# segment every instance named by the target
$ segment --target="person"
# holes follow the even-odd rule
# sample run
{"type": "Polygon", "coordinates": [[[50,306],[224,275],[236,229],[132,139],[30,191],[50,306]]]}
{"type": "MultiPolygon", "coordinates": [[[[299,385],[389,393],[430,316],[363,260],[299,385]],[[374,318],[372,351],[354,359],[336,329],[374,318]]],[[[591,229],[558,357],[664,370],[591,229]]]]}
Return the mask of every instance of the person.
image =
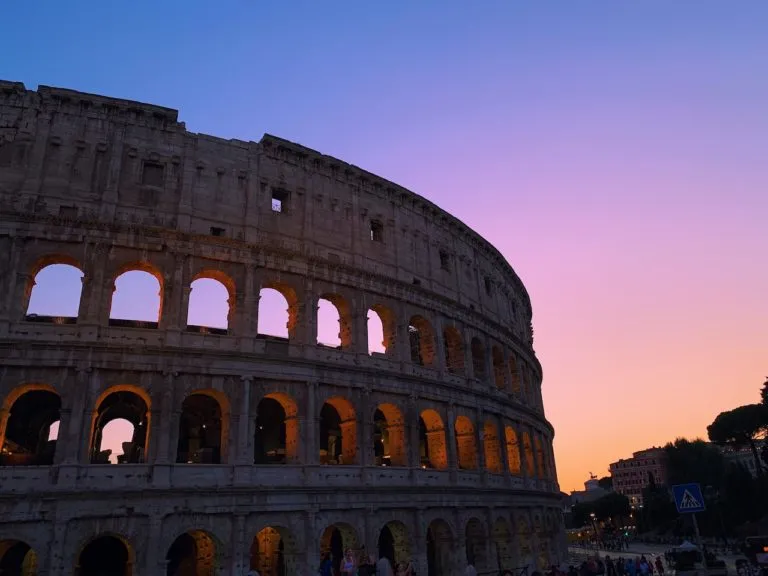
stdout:
{"type": "Polygon", "coordinates": [[[323,556],[318,571],[319,576],[333,576],[333,567],[330,553],[326,552],[323,556]]]}
{"type": "Polygon", "coordinates": [[[256,569],[252,568],[247,571],[246,576],[260,576],[259,572],[256,569]]]}
{"type": "Polygon", "coordinates": [[[363,554],[360,560],[358,568],[358,576],[374,576],[376,572],[375,561],[373,556],[367,556],[363,554]]]}
{"type": "Polygon", "coordinates": [[[381,556],[379,560],[376,565],[376,576],[394,576],[391,564],[386,556],[381,556]]]}
{"type": "Polygon", "coordinates": [[[351,549],[347,549],[341,563],[340,571],[342,576],[355,576],[357,572],[357,568],[355,560],[352,553],[351,549]]]}
{"type": "Polygon", "coordinates": [[[664,567],[660,556],[657,556],[655,562],[656,572],[657,572],[659,576],[664,576],[664,567]]]}
{"type": "Polygon", "coordinates": [[[471,562],[468,562],[467,566],[465,570],[465,576],[477,576],[477,572],[475,568],[471,562]]]}

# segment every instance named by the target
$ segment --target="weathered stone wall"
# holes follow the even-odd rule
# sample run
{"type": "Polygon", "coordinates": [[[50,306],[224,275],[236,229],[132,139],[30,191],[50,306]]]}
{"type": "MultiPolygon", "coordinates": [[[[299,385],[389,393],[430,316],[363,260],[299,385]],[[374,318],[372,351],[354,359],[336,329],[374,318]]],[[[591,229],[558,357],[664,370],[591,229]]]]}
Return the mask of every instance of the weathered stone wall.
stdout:
{"type": "Polygon", "coordinates": [[[25,541],[37,554],[39,574],[70,574],[84,545],[100,534],[115,534],[127,544],[132,574],[164,574],[165,554],[179,534],[205,532],[216,550],[211,556],[220,574],[241,573],[248,564],[253,537],[269,526],[281,534],[288,573],[304,574],[318,563],[324,529],[333,525],[373,552],[381,529],[396,524],[397,555],[407,549],[421,574],[426,572],[428,538],[445,543],[441,565],[446,574],[458,574],[466,562],[464,546],[489,563],[503,549],[505,566],[541,565],[565,554],[551,441],[554,431],[545,418],[541,398],[541,368],[532,349],[531,304],[522,283],[500,254],[473,231],[423,198],[353,166],[269,135],[256,144],[188,133],[175,110],[47,87],[28,92],[21,84],[0,84],[0,447],[15,401],[29,390],[47,390],[61,398],[61,422],[52,465],[0,466],[0,540],[25,541]],[[116,465],[92,464],[93,425],[101,402],[114,391],[132,392],[143,399],[148,409],[145,452],[138,463],[116,465]],[[217,464],[175,463],[183,400],[195,392],[211,396],[221,408],[221,461],[217,464]],[[76,265],[84,274],[78,318],[32,318],[25,314],[36,273],[48,264],[76,265]],[[160,282],[162,310],[157,323],[115,323],[109,317],[115,278],[132,268],[151,272],[160,282]],[[253,465],[254,422],[260,400],[275,397],[285,409],[289,458],[284,465],[253,465]],[[187,326],[190,283],[201,276],[222,281],[230,295],[229,327],[215,332],[187,326]],[[259,291],[267,286],[280,290],[290,305],[289,339],[266,339],[257,333],[259,291]],[[318,416],[326,400],[342,417],[343,465],[321,465],[318,416]],[[339,309],[342,341],[339,349],[317,346],[317,300],[326,297],[339,309]],[[395,437],[398,466],[375,466],[372,415],[380,407],[395,437]],[[368,354],[367,310],[375,310],[383,320],[386,353],[368,354]],[[427,466],[420,450],[420,415],[427,429],[427,466]],[[414,356],[408,325],[418,328],[420,345],[414,356]]]}

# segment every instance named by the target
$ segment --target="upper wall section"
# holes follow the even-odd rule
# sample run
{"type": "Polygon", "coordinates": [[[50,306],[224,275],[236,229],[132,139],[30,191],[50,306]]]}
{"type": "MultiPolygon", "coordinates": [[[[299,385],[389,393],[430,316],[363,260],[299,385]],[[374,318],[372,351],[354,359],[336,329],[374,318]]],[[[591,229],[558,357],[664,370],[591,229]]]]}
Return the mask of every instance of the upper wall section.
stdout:
{"type": "Polygon", "coordinates": [[[267,134],[258,143],[224,139],[188,132],[174,109],[43,86],[32,92],[19,83],[0,82],[0,210],[42,214],[82,220],[168,228],[187,234],[217,236],[294,251],[414,285],[489,317],[509,328],[525,345],[532,346],[531,305],[525,287],[501,254],[466,225],[420,196],[379,177],[331,157],[267,134]]]}

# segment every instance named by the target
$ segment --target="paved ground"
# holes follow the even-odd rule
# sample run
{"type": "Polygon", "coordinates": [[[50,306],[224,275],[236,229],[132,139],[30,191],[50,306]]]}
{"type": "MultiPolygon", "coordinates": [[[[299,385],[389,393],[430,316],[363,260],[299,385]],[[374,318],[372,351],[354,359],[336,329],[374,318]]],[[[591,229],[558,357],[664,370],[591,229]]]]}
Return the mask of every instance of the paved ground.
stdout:
{"type": "MultiPolygon", "coordinates": [[[[607,555],[613,558],[621,556],[625,558],[629,556],[633,557],[642,555],[655,560],[656,556],[663,556],[664,552],[672,547],[668,545],[658,545],[639,543],[632,543],[629,548],[621,551],[622,552],[614,551],[597,550],[593,548],[584,548],[577,546],[569,547],[569,563],[580,563],[588,556],[593,556],[598,553],[603,558],[607,555]]],[[[744,557],[740,555],[729,555],[723,556],[719,555],[718,557],[724,560],[728,569],[729,574],[736,574],[736,569],[735,564],[736,560],[744,557]]]]}

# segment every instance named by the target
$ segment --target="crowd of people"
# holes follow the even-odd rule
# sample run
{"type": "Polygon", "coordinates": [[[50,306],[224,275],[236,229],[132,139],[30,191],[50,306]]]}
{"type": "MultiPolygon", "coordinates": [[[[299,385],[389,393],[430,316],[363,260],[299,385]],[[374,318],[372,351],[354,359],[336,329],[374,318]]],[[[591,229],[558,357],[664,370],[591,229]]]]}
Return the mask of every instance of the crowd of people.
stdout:
{"type": "MultiPolygon", "coordinates": [[[[583,561],[578,567],[570,565],[566,571],[554,566],[548,572],[548,576],[665,576],[665,565],[660,556],[654,560],[647,559],[644,555],[633,557],[619,557],[614,559],[607,555],[604,559],[598,556],[593,557],[583,561]]],[[[538,574],[534,572],[533,576],[538,574]]]]}
{"type": "Polygon", "coordinates": [[[415,576],[416,572],[411,562],[399,562],[394,567],[386,556],[381,556],[377,562],[374,556],[362,552],[357,556],[348,548],[339,562],[335,562],[330,551],[324,554],[317,572],[318,576],[415,576]]]}

